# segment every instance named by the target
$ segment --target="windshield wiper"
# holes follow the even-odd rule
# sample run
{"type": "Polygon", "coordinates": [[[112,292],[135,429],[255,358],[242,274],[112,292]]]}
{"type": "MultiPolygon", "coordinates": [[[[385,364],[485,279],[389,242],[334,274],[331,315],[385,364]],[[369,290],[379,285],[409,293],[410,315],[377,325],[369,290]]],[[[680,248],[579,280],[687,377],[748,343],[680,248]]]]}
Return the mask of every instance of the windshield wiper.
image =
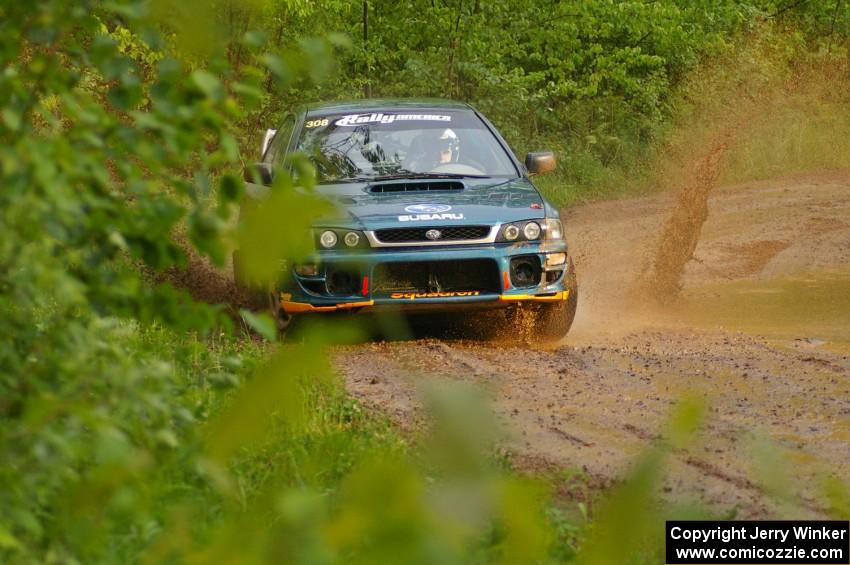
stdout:
{"type": "Polygon", "coordinates": [[[394,173],[396,174],[378,175],[370,178],[371,180],[376,181],[407,179],[450,179],[473,178],[491,178],[487,175],[451,173],[431,173],[409,172],[394,173]]]}
{"type": "Polygon", "coordinates": [[[360,182],[371,182],[376,177],[368,176],[356,176],[352,177],[347,177],[329,180],[323,180],[320,184],[349,183],[360,182]]]}
{"type": "MultiPolygon", "coordinates": [[[[483,175],[452,173],[423,173],[407,172],[405,173],[399,173],[383,175],[346,177],[325,182],[340,183],[345,183],[362,182],[367,183],[391,180],[412,179],[454,179],[471,178],[478,179],[493,178],[487,175],[483,175]]],[[[486,187],[489,188],[497,187],[517,179],[518,177],[513,177],[486,187]]]]}
{"type": "Polygon", "coordinates": [[[503,181],[493,184],[482,186],[478,186],[479,189],[490,189],[502,186],[509,183],[521,178],[522,177],[512,177],[503,181]]]}

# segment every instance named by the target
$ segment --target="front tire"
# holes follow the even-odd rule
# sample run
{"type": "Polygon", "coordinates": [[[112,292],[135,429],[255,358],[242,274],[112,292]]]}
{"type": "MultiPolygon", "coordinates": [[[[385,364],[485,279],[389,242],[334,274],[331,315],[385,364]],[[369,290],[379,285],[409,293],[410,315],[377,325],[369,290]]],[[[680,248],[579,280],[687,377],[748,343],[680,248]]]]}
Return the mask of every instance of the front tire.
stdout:
{"type": "Polygon", "coordinates": [[[293,325],[294,317],[283,310],[280,305],[279,293],[273,292],[268,295],[270,313],[275,322],[278,332],[278,337],[279,341],[283,341],[286,337],[287,331],[291,330],[293,325]]]}
{"type": "Polygon", "coordinates": [[[569,332],[575,319],[578,306],[578,283],[575,269],[571,258],[566,275],[566,290],[571,292],[565,301],[552,304],[534,304],[534,321],[531,327],[533,337],[540,341],[550,342],[563,340],[569,332]]]}
{"type": "Polygon", "coordinates": [[[543,304],[537,305],[538,309],[535,316],[534,334],[536,338],[542,341],[558,341],[564,338],[570,330],[576,314],[578,295],[577,289],[570,289],[568,300],[554,304],[543,304]]]}

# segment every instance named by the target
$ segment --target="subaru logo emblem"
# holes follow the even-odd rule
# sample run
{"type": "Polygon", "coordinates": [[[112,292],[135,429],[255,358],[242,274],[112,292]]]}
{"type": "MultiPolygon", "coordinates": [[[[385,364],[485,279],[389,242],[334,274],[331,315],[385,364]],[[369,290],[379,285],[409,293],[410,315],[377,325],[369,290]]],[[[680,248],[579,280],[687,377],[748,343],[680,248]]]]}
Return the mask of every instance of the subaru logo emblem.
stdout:
{"type": "Polygon", "coordinates": [[[438,240],[441,236],[442,235],[440,231],[436,229],[430,229],[426,231],[425,235],[427,239],[434,241],[434,240],[438,240]]]}
{"type": "Polygon", "coordinates": [[[450,211],[452,206],[440,204],[418,204],[416,205],[412,205],[405,207],[405,211],[411,214],[438,214],[450,211]]]}

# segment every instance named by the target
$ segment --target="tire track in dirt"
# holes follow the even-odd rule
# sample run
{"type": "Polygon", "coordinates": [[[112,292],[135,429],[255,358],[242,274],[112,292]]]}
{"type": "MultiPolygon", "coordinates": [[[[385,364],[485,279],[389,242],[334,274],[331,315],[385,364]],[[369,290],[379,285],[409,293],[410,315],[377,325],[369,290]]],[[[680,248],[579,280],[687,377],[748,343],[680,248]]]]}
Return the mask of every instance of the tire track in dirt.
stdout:
{"type": "MultiPolygon", "coordinates": [[[[738,381],[757,377],[767,370],[776,378],[775,368],[801,361],[748,338],[741,338],[724,358],[714,354],[700,364],[686,355],[667,366],[652,356],[609,347],[561,348],[550,351],[523,351],[471,342],[442,343],[433,341],[383,344],[361,360],[369,370],[381,373],[381,385],[370,384],[366,390],[353,384],[351,377],[365,368],[351,365],[345,351],[339,352],[351,392],[371,407],[383,410],[389,405],[396,409],[390,415],[396,422],[422,421],[417,385],[430,378],[462,379],[480,384],[493,400],[494,408],[513,432],[507,446],[518,458],[535,458],[549,467],[580,469],[598,483],[609,484],[621,478],[644,448],[663,439],[658,432],[677,395],[657,395],[659,386],[669,391],[671,385],[663,381],[672,375],[685,374],[683,366],[691,366],[690,375],[701,378],[702,396],[711,397],[712,381],[728,369],[724,365],[739,365],[738,381]]],[[[738,415],[741,408],[751,404],[745,383],[731,383],[747,395],[713,402],[707,428],[693,448],[673,452],[668,465],[668,478],[662,489],[673,496],[697,499],[717,508],[739,507],[741,516],[753,517],[776,513],[779,507],[767,500],[761,487],[749,477],[749,433],[759,425],[760,414],[738,415]]],[[[850,390],[836,378],[828,395],[836,400],[821,408],[836,413],[850,409],[850,390]]],[[[814,516],[820,514],[813,489],[798,492],[797,508],[814,516]]],[[[764,433],[778,437],[796,428],[785,424],[787,416],[780,415],[776,422],[761,421],[764,433]]],[[[850,473],[850,464],[840,456],[840,445],[826,453],[836,474],[850,473]]],[[[689,334],[689,341],[724,343],[727,337],[689,334]]],[[[783,407],[782,399],[762,398],[757,404],[775,411],[783,407]]],[[[804,445],[789,445],[809,457],[825,455],[804,445]]],[[[829,370],[834,377],[850,372],[850,363],[829,370]]],[[[813,420],[807,419],[798,426],[800,434],[811,429],[813,420]]],[[[802,387],[793,394],[803,395],[812,391],[802,387]]],[[[811,484],[814,476],[805,476],[805,482],[811,484]]]]}

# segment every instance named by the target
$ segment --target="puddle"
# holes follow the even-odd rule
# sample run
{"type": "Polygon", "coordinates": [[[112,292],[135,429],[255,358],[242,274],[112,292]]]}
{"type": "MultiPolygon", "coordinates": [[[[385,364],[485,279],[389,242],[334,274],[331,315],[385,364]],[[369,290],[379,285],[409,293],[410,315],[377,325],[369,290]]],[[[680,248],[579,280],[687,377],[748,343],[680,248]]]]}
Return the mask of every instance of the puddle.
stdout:
{"type": "Polygon", "coordinates": [[[768,337],[792,340],[792,346],[803,348],[824,348],[850,354],[850,265],[839,268],[816,272],[807,272],[792,276],[768,280],[740,281],[688,289],[683,293],[682,316],[692,324],[758,334],[768,337]]]}

